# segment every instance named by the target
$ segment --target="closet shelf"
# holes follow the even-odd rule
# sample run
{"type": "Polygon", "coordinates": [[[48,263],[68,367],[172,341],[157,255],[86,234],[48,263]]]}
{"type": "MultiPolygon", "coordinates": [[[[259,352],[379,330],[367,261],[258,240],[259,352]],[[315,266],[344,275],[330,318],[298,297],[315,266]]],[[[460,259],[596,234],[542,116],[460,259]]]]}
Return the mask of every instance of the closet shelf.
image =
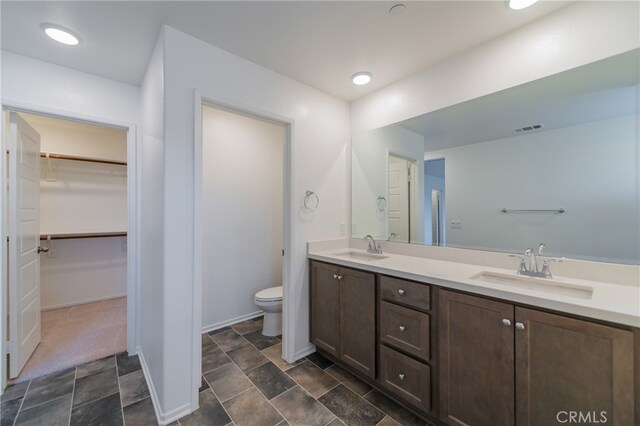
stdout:
{"type": "Polygon", "coordinates": [[[74,239],[93,238],[103,238],[118,237],[127,236],[127,232],[103,232],[101,233],[77,233],[55,234],[44,234],[40,235],[40,240],[48,240],[51,236],[51,240],[74,239]]]}
{"type": "Polygon", "coordinates": [[[89,157],[78,156],[52,153],[40,152],[40,157],[47,158],[47,154],[51,159],[58,159],[65,160],[78,161],[98,163],[106,164],[123,165],[127,165],[127,161],[121,161],[105,159],[89,157]]]}

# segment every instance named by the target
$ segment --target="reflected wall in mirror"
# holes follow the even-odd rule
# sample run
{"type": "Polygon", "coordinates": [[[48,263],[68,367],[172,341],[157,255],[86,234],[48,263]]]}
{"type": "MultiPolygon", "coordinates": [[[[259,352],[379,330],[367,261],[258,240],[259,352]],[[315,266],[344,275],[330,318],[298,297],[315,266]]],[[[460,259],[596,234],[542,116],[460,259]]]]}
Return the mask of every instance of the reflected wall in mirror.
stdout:
{"type": "Polygon", "coordinates": [[[544,241],[547,255],[621,263],[640,264],[640,96],[640,50],[633,51],[385,127],[352,136],[352,235],[357,238],[370,234],[380,240],[519,253],[544,241]]]}

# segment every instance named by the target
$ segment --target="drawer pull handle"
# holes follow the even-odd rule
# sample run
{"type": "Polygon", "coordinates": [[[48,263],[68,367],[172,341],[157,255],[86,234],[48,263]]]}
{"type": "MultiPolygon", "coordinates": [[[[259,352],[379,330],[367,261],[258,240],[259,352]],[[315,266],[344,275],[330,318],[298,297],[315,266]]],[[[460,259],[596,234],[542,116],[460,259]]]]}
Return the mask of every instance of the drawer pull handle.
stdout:
{"type": "Polygon", "coordinates": [[[405,294],[405,290],[403,289],[398,289],[398,294],[403,295],[405,294]]]}
{"type": "Polygon", "coordinates": [[[400,380],[404,380],[405,376],[405,374],[401,373],[398,375],[398,377],[400,380]]]}
{"type": "Polygon", "coordinates": [[[502,324],[505,326],[511,326],[511,322],[510,320],[505,318],[506,319],[502,319],[502,324]]]}
{"type": "Polygon", "coordinates": [[[405,331],[406,327],[402,325],[400,325],[399,328],[400,331],[403,332],[405,331]]]}
{"type": "Polygon", "coordinates": [[[523,330],[525,329],[525,325],[524,324],[520,322],[516,322],[515,324],[515,328],[518,330],[523,330]]]}

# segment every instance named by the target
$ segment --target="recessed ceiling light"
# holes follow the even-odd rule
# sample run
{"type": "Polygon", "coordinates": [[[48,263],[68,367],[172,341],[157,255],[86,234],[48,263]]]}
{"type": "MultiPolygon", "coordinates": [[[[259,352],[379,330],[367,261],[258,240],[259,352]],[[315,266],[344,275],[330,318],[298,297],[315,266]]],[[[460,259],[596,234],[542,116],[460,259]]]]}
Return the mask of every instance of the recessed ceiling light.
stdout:
{"type": "Polygon", "coordinates": [[[406,5],[401,3],[398,3],[391,7],[389,11],[389,15],[394,16],[398,16],[403,14],[406,10],[406,5]]]}
{"type": "Polygon", "coordinates": [[[67,45],[75,45],[79,44],[80,38],[75,34],[66,28],[51,24],[45,23],[40,26],[46,35],[52,39],[60,43],[67,45]]]}
{"type": "Polygon", "coordinates": [[[352,80],[353,84],[358,85],[364,85],[368,84],[371,80],[372,78],[372,74],[368,72],[362,71],[363,72],[358,72],[352,75],[352,80]]]}
{"type": "Polygon", "coordinates": [[[526,8],[532,5],[538,1],[539,0],[508,0],[507,4],[509,8],[516,10],[518,10],[526,8]]]}

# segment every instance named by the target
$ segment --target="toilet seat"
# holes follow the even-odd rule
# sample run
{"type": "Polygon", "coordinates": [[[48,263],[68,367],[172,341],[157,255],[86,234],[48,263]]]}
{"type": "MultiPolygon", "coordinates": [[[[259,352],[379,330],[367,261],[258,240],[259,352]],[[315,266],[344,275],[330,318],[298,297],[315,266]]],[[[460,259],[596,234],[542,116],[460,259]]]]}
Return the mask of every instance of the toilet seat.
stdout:
{"type": "Polygon", "coordinates": [[[283,298],[283,286],[276,286],[278,287],[273,287],[262,290],[255,294],[255,300],[261,302],[272,302],[281,301],[283,298]]]}

